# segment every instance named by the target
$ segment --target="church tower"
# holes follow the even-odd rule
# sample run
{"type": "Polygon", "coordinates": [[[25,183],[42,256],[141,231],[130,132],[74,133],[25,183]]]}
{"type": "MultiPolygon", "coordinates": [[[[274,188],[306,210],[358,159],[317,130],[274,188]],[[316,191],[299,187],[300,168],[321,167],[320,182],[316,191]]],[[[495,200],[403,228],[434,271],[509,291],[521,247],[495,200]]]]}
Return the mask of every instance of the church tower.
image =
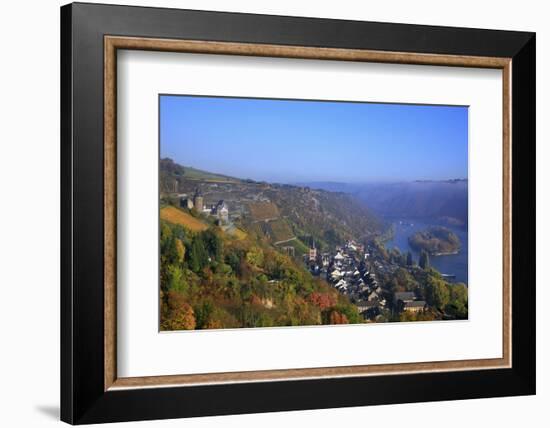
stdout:
{"type": "Polygon", "coordinates": [[[309,260],[312,262],[316,261],[317,257],[317,250],[315,246],[315,243],[312,237],[311,245],[309,251],[309,260]]]}

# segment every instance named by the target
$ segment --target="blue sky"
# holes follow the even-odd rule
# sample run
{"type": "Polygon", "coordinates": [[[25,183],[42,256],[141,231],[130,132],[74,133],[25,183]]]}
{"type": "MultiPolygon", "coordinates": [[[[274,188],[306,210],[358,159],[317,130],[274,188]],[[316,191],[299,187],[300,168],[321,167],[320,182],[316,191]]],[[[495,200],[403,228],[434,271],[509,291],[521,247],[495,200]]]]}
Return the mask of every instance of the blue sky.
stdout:
{"type": "Polygon", "coordinates": [[[468,107],[283,100],[162,95],[160,99],[160,157],[170,157],[180,164],[236,177],[285,183],[316,181],[330,181],[354,183],[380,181],[402,181],[422,179],[436,179],[467,178],[468,152],[468,107]]]}

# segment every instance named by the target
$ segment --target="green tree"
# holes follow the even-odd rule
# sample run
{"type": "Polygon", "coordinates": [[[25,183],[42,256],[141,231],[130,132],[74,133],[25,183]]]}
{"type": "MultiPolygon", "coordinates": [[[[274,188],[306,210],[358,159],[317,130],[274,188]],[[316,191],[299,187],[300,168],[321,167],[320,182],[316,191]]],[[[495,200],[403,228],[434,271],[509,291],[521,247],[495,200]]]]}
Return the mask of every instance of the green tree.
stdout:
{"type": "Polygon", "coordinates": [[[196,328],[201,329],[206,328],[210,320],[210,318],[214,310],[214,305],[209,301],[204,301],[193,308],[196,321],[196,328]]]}
{"type": "Polygon", "coordinates": [[[389,256],[388,252],[385,247],[380,241],[376,239],[374,242],[374,245],[376,249],[384,260],[389,260],[389,256]]]}
{"type": "Polygon", "coordinates": [[[192,271],[196,273],[200,272],[208,263],[208,254],[205,247],[204,242],[201,234],[194,236],[189,253],[189,266],[192,271]]]}
{"type": "Polygon", "coordinates": [[[167,269],[166,287],[164,288],[167,290],[172,290],[181,293],[185,294],[188,290],[188,285],[185,280],[183,271],[181,267],[172,265],[169,265],[167,269]]]}
{"type": "Polygon", "coordinates": [[[430,265],[429,256],[427,252],[423,250],[422,250],[420,254],[419,261],[419,265],[422,269],[426,270],[429,269],[430,265]]]}
{"type": "Polygon", "coordinates": [[[418,285],[413,276],[404,268],[400,267],[395,270],[393,277],[393,283],[397,284],[398,289],[393,291],[400,291],[404,290],[411,291],[415,289],[418,285]]]}
{"type": "Polygon", "coordinates": [[[468,316],[468,291],[466,285],[462,283],[455,284],[449,284],[448,287],[450,294],[450,299],[445,309],[447,313],[454,316],[459,319],[466,319],[468,316]]]}
{"type": "Polygon", "coordinates": [[[399,264],[401,261],[402,260],[400,250],[396,247],[395,247],[390,251],[389,255],[389,259],[390,263],[394,263],[399,264]]]}
{"type": "Polygon", "coordinates": [[[216,232],[211,229],[208,229],[202,232],[201,231],[201,236],[204,243],[204,246],[208,254],[213,260],[217,261],[221,261],[222,249],[222,240],[216,232]]]}
{"type": "Polygon", "coordinates": [[[409,251],[407,252],[406,261],[406,265],[409,266],[413,266],[413,259],[411,251],[409,251]]]}
{"type": "Polygon", "coordinates": [[[257,267],[262,267],[264,259],[264,254],[261,248],[257,247],[253,247],[247,252],[246,257],[246,261],[251,265],[257,267]]]}
{"type": "Polygon", "coordinates": [[[442,310],[446,307],[450,300],[450,293],[446,283],[442,280],[436,277],[429,275],[426,288],[426,297],[428,304],[442,310]]]}
{"type": "Polygon", "coordinates": [[[162,262],[165,264],[175,264],[178,260],[178,254],[176,246],[176,241],[173,235],[172,230],[165,222],[161,226],[160,247],[162,262]]]}
{"type": "Polygon", "coordinates": [[[240,266],[243,255],[242,251],[237,251],[236,249],[232,249],[226,254],[225,259],[225,263],[230,266],[233,271],[240,275],[240,266]]]}
{"type": "Polygon", "coordinates": [[[355,324],[362,323],[363,321],[362,317],[358,310],[356,305],[350,304],[339,304],[335,309],[347,318],[348,322],[351,324],[355,324]]]}

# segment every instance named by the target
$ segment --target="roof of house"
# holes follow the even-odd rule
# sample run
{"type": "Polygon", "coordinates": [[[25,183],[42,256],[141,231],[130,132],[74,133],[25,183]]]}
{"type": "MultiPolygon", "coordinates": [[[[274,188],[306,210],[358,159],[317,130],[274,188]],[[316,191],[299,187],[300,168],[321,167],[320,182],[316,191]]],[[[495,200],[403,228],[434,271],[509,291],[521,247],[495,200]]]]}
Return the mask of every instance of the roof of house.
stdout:
{"type": "Polygon", "coordinates": [[[426,307],[426,302],[423,300],[416,300],[413,302],[409,302],[405,303],[405,308],[423,308],[425,305],[426,307]]]}
{"type": "Polygon", "coordinates": [[[406,302],[404,306],[407,308],[423,307],[427,304],[426,303],[425,301],[413,301],[409,302],[406,302]]]}
{"type": "Polygon", "coordinates": [[[357,306],[360,307],[373,307],[378,305],[379,304],[378,301],[370,301],[366,300],[368,301],[361,301],[356,303],[357,306]]]}
{"type": "Polygon", "coordinates": [[[409,300],[413,300],[417,297],[416,296],[414,292],[397,292],[395,293],[394,294],[394,300],[396,301],[400,300],[404,301],[409,300]]]}
{"type": "Polygon", "coordinates": [[[345,280],[341,279],[338,283],[336,283],[335,287],[340,287],[346,285],[347,287],[347,282],[345,280]]]}

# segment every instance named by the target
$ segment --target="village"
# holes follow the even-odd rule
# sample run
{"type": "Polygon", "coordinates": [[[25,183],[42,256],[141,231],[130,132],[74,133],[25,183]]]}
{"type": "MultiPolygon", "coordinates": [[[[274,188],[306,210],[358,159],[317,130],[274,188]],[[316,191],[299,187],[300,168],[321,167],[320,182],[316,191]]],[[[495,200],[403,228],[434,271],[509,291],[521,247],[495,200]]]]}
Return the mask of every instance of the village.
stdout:
{"type": "Polygon", "coordinates": [[[398,314],[402,312],[409,312],[414,313],[424,311],[427,307],[427,303],[423,300],[418,299],[414,292],[393,292],[382,287],[376,273],[392,274],[398,267],[394,264],[387,262],[377,254],[377,250],[374,246],[361,244],[351,240],[342,245],[336,247],[334,253],[324,252],[320,253],[317,249],[314,241],[311,242],[309,253],[304,255],[304,262],[313,275],[322,277],[342,294],[347,295],[352,303],[356,305],[364,320],[377,321],[386,314],[398,314]]]}

